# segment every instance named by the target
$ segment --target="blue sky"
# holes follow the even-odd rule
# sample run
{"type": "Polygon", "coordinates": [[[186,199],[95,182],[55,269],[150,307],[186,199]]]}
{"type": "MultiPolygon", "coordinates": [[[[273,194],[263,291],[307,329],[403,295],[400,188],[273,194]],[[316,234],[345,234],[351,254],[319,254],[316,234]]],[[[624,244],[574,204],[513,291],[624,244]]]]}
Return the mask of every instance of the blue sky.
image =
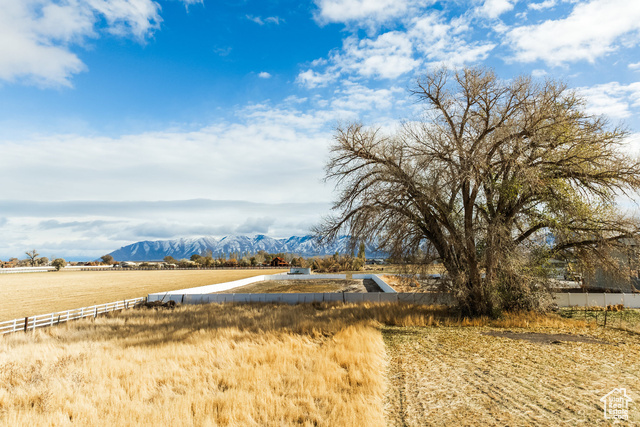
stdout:
{"type": "Polygon", "coordinates": [[[0,256],[1,260],[36,247],[42,255],[72,258],[94,258],[133,241],[209,235],[265,233],[277,238],[302,233],[329,211],[333,188],[321,181],[333,129],[339,121],[357,120],[391,129],[402,119],[417,117],[418,107],[406,91],[420,75],[437,66],[489,65],[505,80],[521,74],[560,79],[586,97],[588,112],[608,115],[615,124],[622,120],[631,132],[628,150],[634,152],[640,144],[640,2],[629,0],[542,0],[530,2],[511,0],[428,1],[396,0],[234,1],[187,0],[0,0],[0,256]]]}

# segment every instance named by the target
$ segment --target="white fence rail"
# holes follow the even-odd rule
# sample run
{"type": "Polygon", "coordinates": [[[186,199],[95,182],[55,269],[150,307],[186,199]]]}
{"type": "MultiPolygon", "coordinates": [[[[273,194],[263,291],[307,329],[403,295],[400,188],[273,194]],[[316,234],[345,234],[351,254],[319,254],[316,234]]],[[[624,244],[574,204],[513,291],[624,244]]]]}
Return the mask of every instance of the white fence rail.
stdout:
{"type": "MultiPolygon", "coordinates": [[[[340,292],[330,293],[238,293],[220,294],[198,293],[187,293],[149,294],[149,301],[157,300],[166,302],[170,301],[185,304],[222,303],[228,302],[239,303],[286,303],[293,304],[319,302],[398,302],[427,305],[436,304],[453,305],[455,301],[452,295],[444,293],[402,293],[382,292],[360,293],[344,293],[340,292]]],[[[595,306],[604,307],[608,305],[622,304],[628,308],[640,308],[640,294],[616,294],[556,293],[553,297],[556,304],[561,307],[584,306],[595,306]]]]}
{"type": "Polygon", "coordinates": [[[168,294],[164,296],[163,302],[173,301],[184,304],[229,303],[283,303],[294,304],[320,302],[340,302],[351,303],[370,302],[374,303],[383,302],[398,302],[427,305],[438,304],[453,304],[453,299],[449,294],[431,293],[387,293],[383,292],[361,293],[349,293],[336,292],[332,293],[261,293],[205,294],[168,294]]]}
{"type": "Polygon", "coordinates": [[[34,316],[0,322],[0,335],[21,331],[35,330],[36,328],[47,327],[73,320],[89,317],[96,317],[100,314],[131,308],[144,302],[146,298],[142,297],[133,299],[125,300],[64,311],[34,316]]]}
{"type": "Polygon", "coordinates": [[[54,271],[57,269],[54,267],[50,267],[44,266],[42,267],[20,267],[4,268],[0,268],[0,274],[24,273],[40,273],[54,271]]]}
{"type": "Polygon", "coordinates": [[[575,306],[586,307],[605,307],[609,305],[616,305],[621,304],[628,308],[640,308],[640,294],[618,293],[588,293],[554,293],[554,302],[560,307],[571,307],[575,306]]]}
{"type": "Polygon", "coordinates": [[[354,279],[369,279],[374,281],[383,292],[388,293],[396,293],[396,290],[386,283],[379,275],[371,274],[355,274],[351,277],[354,279]]]}

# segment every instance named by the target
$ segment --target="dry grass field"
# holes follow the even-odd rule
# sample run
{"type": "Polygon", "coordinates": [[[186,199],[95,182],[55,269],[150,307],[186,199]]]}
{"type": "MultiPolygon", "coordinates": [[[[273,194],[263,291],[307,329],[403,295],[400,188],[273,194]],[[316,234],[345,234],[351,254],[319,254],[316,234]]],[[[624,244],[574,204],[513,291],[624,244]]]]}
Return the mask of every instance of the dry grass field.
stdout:
{"type": "Polygon", "coordinates": [[[320,426],[443,425],[475,426],[564,425],[606,425],[599,399],[614,388],[623,386],[633,400],[630,413],[632,423],[640,421],[640,335],[631,332],[599,327],[592,323],[549,315],[509,315],[502,319],[459,319],[438,308],[401,305],[351,304],[275,305],[210,305],[161,310],[131,310],[42,330],[5,336],[0,342],[0,425],[173,425],[177,426],[210,425],[255,426],[316,425],[320,426]]]}
{"type": "Polygon", "coordinates": [[[289,425],[358,426],[381,426],[385,423],[383,414],[385,353],[382,337],[374,322],[364,319],[355,322],[343,309],[317,309],[311,306],[204,305],[178,308],[174,310],[130,310],[91,321],[84,320],[30,333],[7,336],[0,341],[0,425],[157,426],[285,426],[289,425]]]}
{"type": "Polygon", "coordinates": [[[0,307],[0,321],[22,317],[48,313],[145,296],[150,293],[160,292],[225,282],[265,274],[276,274],[287,270],[161,270],[157,271],[81,271],[14,274],[0,274],[0,291],[3,296],[3,303],[0,307]]]}

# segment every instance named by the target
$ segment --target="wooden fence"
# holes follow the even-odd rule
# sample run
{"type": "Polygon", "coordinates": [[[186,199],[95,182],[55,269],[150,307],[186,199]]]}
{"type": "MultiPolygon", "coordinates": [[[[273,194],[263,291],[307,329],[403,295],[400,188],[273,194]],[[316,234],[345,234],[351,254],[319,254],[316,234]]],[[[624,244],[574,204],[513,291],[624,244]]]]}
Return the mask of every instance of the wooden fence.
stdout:
{"type": "Polygon", "coordinates": [[[51,326],[73,320],[89,317],[96,317],[100,314],[132,308],[146,301],[146,297],[125,300],[64,311],[53,313],[34,316],[0,322],[0,335],[22,331],[27,332],[29,329],[33,331],[38,328],[51,326]]]}

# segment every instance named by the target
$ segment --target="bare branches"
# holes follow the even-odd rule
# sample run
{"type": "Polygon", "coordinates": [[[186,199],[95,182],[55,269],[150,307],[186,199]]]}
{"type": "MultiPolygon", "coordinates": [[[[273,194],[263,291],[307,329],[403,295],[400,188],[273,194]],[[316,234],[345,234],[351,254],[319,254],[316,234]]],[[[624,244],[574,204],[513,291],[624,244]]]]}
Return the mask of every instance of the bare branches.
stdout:
{"type": "Polygon", "coordinates": [[[325,177],[335,182],[339,193],[334,208],[338,214],[328,219],[315,230],[318,235],[330,239],[345,232],[360,240],[378,240],[382,249],[401,256],[427,246],[438,254],[454,282],[471,289],[478,297],[491,292],[491,281],[500,276],[500,266],[510,254],[527,252],[542,233],[551,233],[557,238],[553,253],[579,248],[597,253],[599,245],[614,245],[618,239],[638,236],[637,224],[616,213],[613,207],[617,195],[635,192],[640,186],[640,163],[619,151],[627,132],[618,128],[610,129],[606,120],[589,116],[583,111],[584,101],[562,83],[552,81],[536,82],[529,77],[520,77],[507,82],[498,79],[491,70],[473,68],[456,72],[440,69],[420,79],[412,93],[426,106],[423,122],[407,122],[392,136],[356,123],[337,128],[325,177]],[[486,279],[481,279],[480,270],[486,271],[486,279]]]}

